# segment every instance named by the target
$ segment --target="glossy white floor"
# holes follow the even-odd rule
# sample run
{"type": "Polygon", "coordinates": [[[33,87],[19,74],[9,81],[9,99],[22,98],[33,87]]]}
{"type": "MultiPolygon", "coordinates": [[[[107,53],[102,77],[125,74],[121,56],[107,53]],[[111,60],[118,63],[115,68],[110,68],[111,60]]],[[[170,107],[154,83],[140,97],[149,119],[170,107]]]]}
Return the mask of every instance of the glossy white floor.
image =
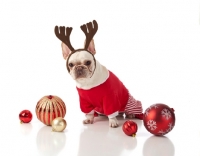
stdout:
{"type": "Polygon", "coordinates": [[[36,119],[34,119],[30,124],[21,124],[15,120],[6,124],[1,127],[1,152],[5,155],[28,155],[55,156],[57,155],[62,156],[66,155],[83,156],[94,156],[92,155],[101,156],[127,156],[131,155],[156,156],[175,156],[192,154],[191,155],[200,156],[199,144],[200,142],[200,133],[199,128],[191,128],[196,127],[196,123],[184,116],[178,116],[176,125],[172,131],[164,137],[157,137],[152,135],[145,129],[141,120],[134,120],[137,124],[139,129],[135,138],[129,137],[124,134],[122,130],[122,124],[126,121],[122,118],[119,118],[120,127],[116,128],[110,128],[108,125],[108,121],[106,117],[102,117],[96,118],[94,125],[84,125],[80,122],[84,117],[71,115],[70,114],[66,118],[68,125],[64,132],[52,132],[50,126],[46,126],[36,119]]]}
{"type": "Polygon", "coordinates": [[[200,117],[199,110],[200,76],[199,72],[200,66],[200,49],[199,0],[186,1],[178,0],[126,0],[111,0],[103,2],[102,0],[60,0],[54,1],[42,0],[0,0],[0,7],[0,97],[1,115],[0,130],[0,155],[9,156],[20,156],[24,155],[37,156],[130,156],[134,155],[141,156],[180,156],[185,155],[200,156],[200,117]],[[174,129],[164,137],[155,137],[147,131],[140,120],[134,120],[139,125],[136,138],[126,136],[121,129],[125,119],[119,118],[120,126],[114,129],[108,127],[108,120],[104,117],[96,118],[94,125],[83,125],[84,114],[80,111],[78,97],[74,82],[67,72],[61,52],[60,42],[54,34],[54,25],[74,27],[70,38],[74,48],[81,48],[84,42],[84,36],[79,26],[94,19],[99,23],[99,29],[94,38],[97,52],[96,59],[117,75],[135,98],[142,101],[144,110],[154,103],[164,103],[175,109],[176,121],[174,129]],[[46,126],[38,120],[35,114],[35,107],[39,99],[49,94],[59,96],[65,102],[67,109],[66,120],[68,125],[62,133],[51,132],[51,127],[46,126]],[[28,124],[20,124],[18,116],[23,109],[29,109],[33,115],[32,121],[28,124]]]}

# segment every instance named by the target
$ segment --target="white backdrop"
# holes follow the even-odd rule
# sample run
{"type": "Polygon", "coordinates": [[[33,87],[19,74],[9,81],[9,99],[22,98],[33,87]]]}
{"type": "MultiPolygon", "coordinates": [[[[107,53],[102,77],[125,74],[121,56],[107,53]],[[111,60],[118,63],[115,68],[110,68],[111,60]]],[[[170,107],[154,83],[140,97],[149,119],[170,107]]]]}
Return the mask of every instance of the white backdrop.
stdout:
{"type": "Polygon", "coordinates": [[[83,115],[79,109],[78,96],[74,82],[67,72],[64,59],[62,58],[60,42],[54,34],[54,25],[74,27],[71,36],[71,42],[74,48],[82,48],[85,37],[79,26],[95,19],[99,25],[99,29],[94,38],[97,53],[96,59],[117,75],[123,82],[135,98],[142,101],[144,109],[154,103],[161,102],[166,104],[175,109],[177,121],[176,124],[183,126],[191,126],[191,130],[200,128],[200,124],[194,121],[199,121],[200,69],[200,48],[199,1],[163,0],[140,1],[136,0],[112,0],[108,1],[92,0],[79,1],[75,0],[59,0],[55,1],[49,0],[1,0],[0,5],[0,90],[1,99],[0,101],[1,110],[0,114],[3,126],[0,131],[3,138],[8,129],[6,126],[19,122],[18,116],[19,112],[25,109],[31,110],[33,114],[33,122],[37,120],[35,114],[35,107],[38,100],[45,95],[56,95],[60,97],[65,101],[67,108],[67,118],[73,118],[75,114],[83,115]]]}

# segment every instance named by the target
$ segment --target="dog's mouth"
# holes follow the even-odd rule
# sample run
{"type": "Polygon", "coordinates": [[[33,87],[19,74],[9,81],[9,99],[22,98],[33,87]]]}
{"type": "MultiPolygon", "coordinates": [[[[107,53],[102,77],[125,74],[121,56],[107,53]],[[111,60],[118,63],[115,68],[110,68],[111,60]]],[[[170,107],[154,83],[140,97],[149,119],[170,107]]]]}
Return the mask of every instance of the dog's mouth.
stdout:
{"type": "Polygon", "coordinates": [[[75,79],[80,79],[87,78],[87,73],[82,71],[77,71],[79,72],[75,72],[75,79]]]}

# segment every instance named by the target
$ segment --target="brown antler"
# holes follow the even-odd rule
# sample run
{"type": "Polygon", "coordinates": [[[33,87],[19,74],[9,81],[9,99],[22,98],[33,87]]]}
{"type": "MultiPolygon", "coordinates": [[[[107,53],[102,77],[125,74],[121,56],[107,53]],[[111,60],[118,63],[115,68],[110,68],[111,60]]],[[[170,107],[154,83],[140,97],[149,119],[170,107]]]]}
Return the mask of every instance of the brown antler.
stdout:
{"type": "Polygon", "coordinates": [[[84,33],[86,37],[85,49],[87,49],[91,40],[92,40],[96,32],[97,32],[98,26],[97,22],[94,20],[93,21],[94,29],[92,26],[92,22],[90,22],[81,26],[81,28],[84,33]],[[87,30],[88,28],[88,32],[87,30]]]}
{"type": "Polygon", "coordinates": [[[55,34],[57,37],[59,39],[68,46],[68,47],[72,52],[74,49],[71,44],[70,42],[70,38],[69,40],[72,29],[72,27],[66,27],[66,28],[63,26],[57,27],[59,26],[55,26],[55,34]],[[66,35],[65,32],[65,28],[66,30],[66,35]],[[60,28],[60,32],[59,34],[59,30],[60,28]]]}

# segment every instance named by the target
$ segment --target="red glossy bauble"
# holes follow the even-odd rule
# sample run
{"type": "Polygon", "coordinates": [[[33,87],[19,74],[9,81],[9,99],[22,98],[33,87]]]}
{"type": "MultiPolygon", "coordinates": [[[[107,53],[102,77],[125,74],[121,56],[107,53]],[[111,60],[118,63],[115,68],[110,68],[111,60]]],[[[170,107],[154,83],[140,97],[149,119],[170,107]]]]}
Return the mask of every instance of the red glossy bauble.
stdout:
{"type": "Polygon", "coordinates": [[[123,124],[122,128],[125,134],[129,136],[133,136],[133,138],[136,134],[138,128],[136,123],[133,121],[129,120],[127,121],[123,124]]]}
{"type": "Polygon", "coordinates": [[[46,125],[52,125],[52,122],[55,118],[60,117],[64,118],[64,117],[66,113],[66,108],[65,104],[62,99],[57,96],[53,95],[47,95],[49,96],[45,96],[40,99],[37,104],[35,110],[37,118],[46,125]]]}
{"type": "Polygon", "coordinates": [[[152,105],[145,110],[144,116],[143,120],[145,128],[151,133],[155,135],[160,136],[164,135],[170,132],[173,128],[175,124],[175,118],[174,109],[166,105],[161,103],[157,103],[157,104],[152,105]]]}
{"type": "Polygon", "coordinates": [[[21,123],[29,123],[32,119],[32,113],[28,110],[25,110],[21,111],[19,115],[19,120],[20,118],[21,123]]]}

